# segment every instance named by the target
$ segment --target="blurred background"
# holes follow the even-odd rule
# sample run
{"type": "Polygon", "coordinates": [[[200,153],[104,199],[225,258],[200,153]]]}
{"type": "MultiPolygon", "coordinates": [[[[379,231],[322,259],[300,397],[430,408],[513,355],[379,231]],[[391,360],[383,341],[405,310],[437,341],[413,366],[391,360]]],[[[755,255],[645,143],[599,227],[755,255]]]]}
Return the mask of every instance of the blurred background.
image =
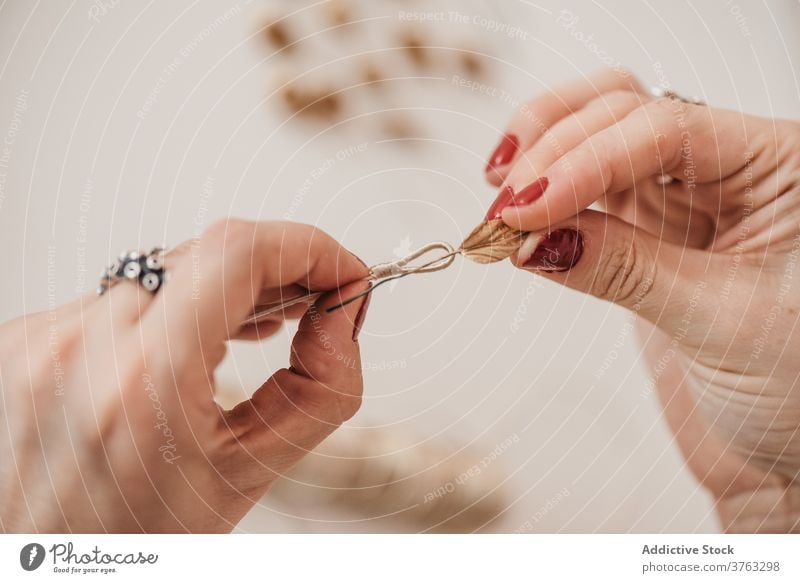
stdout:
{"type": "MultiPolygon", "coordinates": [[[[512,111],[539,92],[605,67],[627,67],[646,83],[701,97],[711,104],[768,116],[799,117],[800,93],[795,64],[800,56],[800,4],[791,0],[722,2],[520,1],[180,1],[77,0],[59,3],[7,0],[0,5],[0,228],[6,252],[0,286],[0,318],[41,310],[94,289],[100,269],[122,249],[176,243],[196,236],[212,221],[223,216],[300,221],[320,226],[369,263],[390,260],[432,240],[459,243],[479,220],[496,193],[484,181],[483,168],[512,111]]],[[[351,422],[264,498],[238,527],[245,532],[392,532],[450,530],[506,532],[715,532],[718,528],[710,500],[688,473],[664,423],[640,357],[629,313],[516,271],[508,263],[483,266],[460,260],[448,271],[408,279],[377,290],[361,338],[365,384],[364,407],[351,422]]],[[[221,402],[241,401],[286,361],[293,326],[264,343],[235,345],[218,375],[221,402]]]]}

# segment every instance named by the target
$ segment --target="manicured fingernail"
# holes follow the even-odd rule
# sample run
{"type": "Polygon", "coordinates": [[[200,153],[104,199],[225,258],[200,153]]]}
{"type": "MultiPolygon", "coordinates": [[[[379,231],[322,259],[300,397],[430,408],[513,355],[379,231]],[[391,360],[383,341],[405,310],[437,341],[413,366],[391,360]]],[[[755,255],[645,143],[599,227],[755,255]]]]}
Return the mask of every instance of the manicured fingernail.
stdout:
{"type": "MultiPolygon", "coordinates": [[[[367,313],[369,304],[371,299],[371,294],[368,294],[363,301],[361,306],[355,317],[352,338],[353,342],[357,342],[361,329],[367,313]]],[[[370,288],[373,286],[370,284],[370,288]]]]}
{"type": "Polygon", "coordinates": [[[524,267],[537,269],[543,271],[558,272],[570,270],[579,260],[582,254],[584,245],[583,236],[580,231],[569,229],[559,229],[548,234],[538,245],[531,256],[524,262],[524,267]]]}
{"type": "Polygon", "coordinates": [[[485,170],[487,173],[498,169],[507,164],[511,161],[519,147],[519,141],[516,135],[510,134],[505,134],[490,157],[485,170]]]}
{"type": "Polygon", "coordinates": [[[543,195],[548,186],[549,182],[546,177],[541,177],[521,190],[519,193],[515,193],[511,187],[507,186],[502,189],[493,203],[490,207],[485,217],[485,221],[500,219],[503,209],[512,206],[525,206],[535,201],[543,195]]]}

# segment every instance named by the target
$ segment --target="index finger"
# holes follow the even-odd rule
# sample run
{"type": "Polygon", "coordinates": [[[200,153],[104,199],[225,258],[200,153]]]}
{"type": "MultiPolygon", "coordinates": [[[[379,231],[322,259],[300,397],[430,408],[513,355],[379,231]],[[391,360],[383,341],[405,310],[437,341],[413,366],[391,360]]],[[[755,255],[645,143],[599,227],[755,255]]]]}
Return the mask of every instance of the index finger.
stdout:
{"type": "Polygon", "coordinates": [[[651,102],[637,109],[618,123],[595,134],[564,155],[543,172],[548,186],[542,196],[526,206],[507,206],[502,213],[502,218],[511,227],[526,231],[539,230],[574,216],[605,195],[625,191],[647,177],[663,174],[678,175],[687,184],[720,180],[746,167],[747,159],[743,154],[756,133],[757,119],[736,112],[689,104],[668,98],[651,102]]]}
{"type": "Polygon", "coordinates": [[[254,222],[238,220],[225,220],[212,225],[174,267],[166,266],[171,275],[143,320],[144,327],[161,327],[172,345],[180,345],[184,352],[221,342],[234,335],[265,289],[282,287],[297,284],[311,291],[335,290],[348,283],[364,278],[369,272],[365,265],[326,233],[309,225],[281,222],[254,222]]]}
{"type": "Polygon", "coordinates": [[[560,86],[551,91],[538,96],[523,105],[515,112],[505,130],[500,143],[491,157],[485,170],[487,181],[496,186],[500,186],[521,154],[527,151],[559,121],[581,109],[593,100],[605,94],[616,91],[645,92],[637,79],[627,71],[616,69],[605,69],[584,79],[575,80],[560,86]]]}

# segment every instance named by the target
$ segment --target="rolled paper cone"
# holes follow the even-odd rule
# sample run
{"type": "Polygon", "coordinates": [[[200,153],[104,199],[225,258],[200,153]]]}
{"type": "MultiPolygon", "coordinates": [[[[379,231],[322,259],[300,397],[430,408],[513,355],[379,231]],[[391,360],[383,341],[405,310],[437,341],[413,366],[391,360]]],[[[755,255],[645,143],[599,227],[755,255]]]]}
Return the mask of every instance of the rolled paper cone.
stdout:
{"type": "Polygon", "coordinates": [[[520,249],[528,234],[512,228],[499,219],[484,222],[477,226],[462,243],[459,249],[463,256],[477,263],[486,264],[500,261],[509,257],[520,249]]]}

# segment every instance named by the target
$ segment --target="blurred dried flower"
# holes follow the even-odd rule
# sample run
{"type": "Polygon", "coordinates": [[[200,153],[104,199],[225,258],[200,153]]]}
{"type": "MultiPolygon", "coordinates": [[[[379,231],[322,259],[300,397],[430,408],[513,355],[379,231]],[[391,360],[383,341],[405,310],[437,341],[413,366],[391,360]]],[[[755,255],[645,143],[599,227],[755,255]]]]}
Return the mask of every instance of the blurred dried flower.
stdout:
{"type": "MultiPolygon", "coordinates": [[[[502,514],[511,496],[506,481],[508,473],[502,460],[486,463],[493,458],[477,447],[454,449],[452,443],[441,438],[423,440],[406,429],[378,428],[336,432],[273,486],[270,496],[306,507],[323,504],[336,509],[346,508],[385,526],[390,519],[393,531],[473,532],[477,530],[491,530],[490,523],[502,514]]],[[[511,438],[502,443],[513,443],[511,438]]]]}
{"type": "Polygon", "coordinates": [[[463,49],[460,54],[460,64],[467,74],[473,77],[482,77],[485,73],[485,63],[479,54],[473,51],[463,49]]]}
{"type": "Polygon", "coordinates": [[[382,124],[383,132],[393,139],[406,140],[416,137],[420,135],[419,131],[411,116],[399,114],[394,115],[389,115],[382,124]]]}
{"type": "Polygon", "coordinates": [[[384,80],[385,76],[381,68],[376,63],[368,61],[362,66],[362,75],[364,79],[368,84],[368,87],[373,88],[379,88],[383,86],[382,81],[384,80]]]}
{"type": "Polygon", "coordinates": [[[326,118],[335,117],[341,110],[341,100],[333,88],[321,88],[301,87],[297,84],[293,84],[286,87],[283,92],[283,99],[288,108],[299,115],[326,118]]]}
{"type": "Polygon", "coordinates": [[[430,64],[430,57],[429,52],[423,38],[415,31],[410,30],[405,30],[400,39],[401,45],[407,52],[411,60],[416,66],[425,67],[430,64]]]}
{"type": "Polygon", "coordinates": [[[278,49],[284,49],[291,50],[293,41],[288,31],[286,24],[279,20],[274,20],[267,25],[264,29],[264,37],[269,43],[278,49]]]}
{"type": "Polygon", "coordinates": [[[332,24],[340,26],[350,23],[352,20],[352,12],[350,3],[344,0],[329,0],[327,8],[329,18],[332,24]]]}

